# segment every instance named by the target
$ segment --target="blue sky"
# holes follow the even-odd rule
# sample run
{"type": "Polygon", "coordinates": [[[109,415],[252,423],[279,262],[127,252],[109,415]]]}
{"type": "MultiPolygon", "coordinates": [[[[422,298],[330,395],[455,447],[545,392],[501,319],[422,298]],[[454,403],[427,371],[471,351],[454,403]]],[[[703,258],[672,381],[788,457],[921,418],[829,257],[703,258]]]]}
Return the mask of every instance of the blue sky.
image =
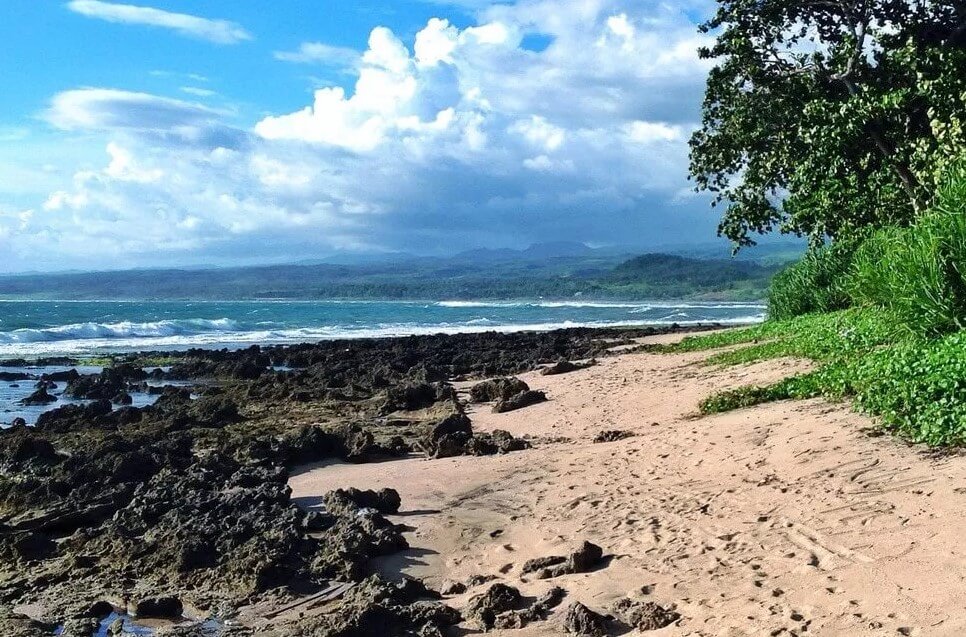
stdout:
{"type": "Polygon", "coordinates": [[[697,59],[696,48],[707,40],[694,27],[711,9],[708,0],[519,0],[515,2],[386,0],[282,0],[275,2],[212,0],[5,0],[0,8],[0,74],[5,89],[0,120],[0,248],[7,256],[0,271],[293,261],[343,252],[403,251],[442,255],[473,247],[521,247],[544,239],[645,246],[713,240],[715,216],[688,188],[686,139],[696,125],[707,63],[697,59]]]}

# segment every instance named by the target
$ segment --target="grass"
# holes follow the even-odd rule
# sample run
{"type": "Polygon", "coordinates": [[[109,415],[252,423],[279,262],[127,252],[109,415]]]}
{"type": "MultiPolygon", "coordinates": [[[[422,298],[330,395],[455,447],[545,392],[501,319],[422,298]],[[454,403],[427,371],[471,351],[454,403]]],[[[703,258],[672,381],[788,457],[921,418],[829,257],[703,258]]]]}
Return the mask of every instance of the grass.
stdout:
{"type": "Polygon", "coordinates": [[[788,378],[768,386],[747,386],[736,389],[720,392],[702,401],[699,406],[701,413],[706,414],[722,413],[765,403],[789,399],[802,399],[816,397],[822,395],[822,387],[817,373],[809,373],[788,378]]]}
{"type": "Polygon", "coordinates": [[[806,315],[785,321],[771,321],[756,327],[711,335],[690,337],[678,344],[665,347],[665,351],[699,351],[729,346],[738,348],[711,356],[709,363],[732,365],[789,356],[811,359],[818,363],[818,369],[765,386],[750,386],[718,393],[703,401],[699,407],[704,414],[718,413],[778,400],[823,396],[833,399],[850,398],[858,410],[876,417],[882,427],[915,442],[936,446],[963,445],[966,441],[966,331],[935,338],[919,337],[898,326],[890,316],[874,308],[853,309],[836,312],[806,315]]]}
{"type": "MultiPolygon", "coordinates": [[[[959,208],[942,205],[911,227],[902,229],[886,228],[874,234],[857,250],[852,269],[845,283],[855,304],[879,307],[893,316],[895,321],[911,333],[933,337],[961,330],[966,326],[966,218],[966,206],[959,208]]],[[[966,205],[966,192],[962,199],[966,205]]]]}

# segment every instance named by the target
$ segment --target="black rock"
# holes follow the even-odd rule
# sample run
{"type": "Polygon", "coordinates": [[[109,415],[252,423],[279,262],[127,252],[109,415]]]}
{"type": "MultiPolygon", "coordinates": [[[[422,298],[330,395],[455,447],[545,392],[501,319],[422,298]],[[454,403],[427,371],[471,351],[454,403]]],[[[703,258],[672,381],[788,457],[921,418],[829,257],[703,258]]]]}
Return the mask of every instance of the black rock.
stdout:
{"type": "Polygon", "coordinates": [[[433,406],[436,402],[449,399],[456,395],[448,385],[438,385],[425,383],[409,384],[390,387],[386,394],[386,399],[380,410],[384,415],[397,411],[413,411],[433,406]]]}
{"type": "Polygon", "coordinates": [[[463,582],[449,581],[445,581],[439,592],[443,595],[459,595],[466,592],[467,587],[463,582]]]}
{"type": "Polygon", "coordinates": [[[535,390],[528,390],[519,393],[507,399],[497,402],[493,409],[494,413],[502,413],[516,410],[547,401],[547,398],[544,392],[535,390]]]}
{"type": "Polygon", "coordinates": [[[553,556],[528,560],[522,568],[522,575],[534,573],[537,579],[547,579],[569,574],[588,572],[601,563],[603,556],[602,548],[585,540],[581,545],[567,557],[559,556],[553,556]]]}
{"type": "Polygon", "coordinates": [[[0,371],[0,381],[5,382],[13,382],[29,380],[36,378],[32,375],[27,373],[17,372],[8,372],[0,371]]]}
{"type": "Polygon", "coordinates": [[[596,360],[592,360],[587,363],[575,363],[564,360],[550,366],[546,367],[541,370],[542,375],[556,375],[565,374],[588,368],[596,364],[596,360]]]}
{"type": "Polygon", "coordinates": [[[87,611],[87,616],[98,619],[103,619],[115,612],[113,605],[109,602],[101,600],[93,603],[87,611]]]}
{"type": "Polygon", "coordinates": [[[621,430],[606,430],[599,433],[593,440],[594,443],[605,443],[618,441],[636,436],[633,432],[621,430]]]}
{"type": "Polygon", "coordinates": [[[545,620],[550,611],[561,603],[566,596],[566,591],[559,587],[554,587],[545,594],[524,609],[506,611],[497,615],[494,621],[493,628],[505,630],[523,628],[533,622],[545,620]]]}
{"type": "Polygon", "coordinates": [[[81,376],[76,369],[70,369],[70,370],[58,372],[46,373],[42,375],[41,379],[45,381],[56,382],[69,382],[75,380],[81,376]]]}
{"type": "Polygon", "coordinates": [[[564,624],[566,632],[577,635],[588,637],[605,637],[608,633],[608,629],[609,619],[591,610],[579,602],[575,602],[568,609],[564,624]]]}
{"type": "Polygon", "coordinates": [[[618,601],[614,608],[616,613],[624,622],[642,632],[662,629],[679,620],[681,615],[670,608],[665,608],[654,602],[641,602],[625,598],[618,601]]]}
{"type": "Polygon", "coordinates": [[[414,599],[412,595],[419,592],[406,585],[395,585],[376,577],[370,577],[357,586],[344,597],[339,612],[321,616],[312,626],[312,630],[304,632],[298,631],[290,634],[309,634],[330,637],[441,637],[446,629],[459,623],[462,619],[459,612],[443,604],[414,599]]]}
{"type": "Polygon", "coordinates": [[[350,488],[336,490],[326,495],[327,509],[336,508],[343,509],[345,500],[358,507],[373,509],[383,514],[397,514],[401,505],[401,498],[396,490],[387,488],[378,491],[350,488]]]}
{"type": "Polygon", "coordinates": [[[213,395],[215,396],[204,396],[193,403],[191,411],[201,426],[219,428],[242,421],[237,404],[229,398],[225,396],[213,395]]]}
{"type": "Polygon", "coordinates": [[[521,607],[523,599],[519,590],[506,584],[496,583],[491,586],[484,594],[473,597],[464,613],[467,619],[473,620],[484,632],[494,628],[497,616],[507,611],[512,611],[521,607]]]}
{"type": "Polygon", "coordinates": [[[488,380],[477,384],[472,387],[470,391],[470,400],[475,403],[489,402],[492,401],[507,400],[516,395],[530,389],[528,385],[523,381],[516,378],[507,377],[488,380]]]}
{"type": "Polygon", "coordinates": [[[473,433],[471,421],[468,417],[461,413],[454,413],[433,425],[423,441],[423,447],[427,455],[432,458],[443,458],[459,456],[466,454],[466,445],[472,439],[473,433]]]}
{"type": "Polygon", "coordinates": [[[46,388],[42,387],[27,397],[20,401],[21,404],[26,406],[37,405],[46,405],[57,401],[58,398],[48,393],[46,388]]]}
{"type": "Polygon", "coordinates": [[[177,619],[183,616],[183,606],[181,601],[175,597],[167,596],[161,596],[138,600],[135,605],[134,613],[136,617],[143,618],[177,619]]]}

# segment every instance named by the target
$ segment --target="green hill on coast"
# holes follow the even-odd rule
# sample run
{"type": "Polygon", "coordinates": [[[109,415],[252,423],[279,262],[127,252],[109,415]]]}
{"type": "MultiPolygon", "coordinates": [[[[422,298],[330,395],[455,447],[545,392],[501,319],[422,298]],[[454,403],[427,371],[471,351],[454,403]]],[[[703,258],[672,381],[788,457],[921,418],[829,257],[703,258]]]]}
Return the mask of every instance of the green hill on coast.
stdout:
{"type": "Polygon", "coordinates": [[[771,278],[780,267],[774,260],[763,263],[753,259],[701,258],[664,254],[649,254],[632,258],[625,254],[600,253],[588,249],[586,253],[574,254],[495,252],[471,254],[446,259],[418,258],[371,264],[313,264],[189,270],[136,270],[89,273],[36,274],[0,277],[0,298],[103,300],[155,299],[226,300],[271,298],[298,299],[457,299],[570,298],[576,296],[601,299],[676,299],[755,300],[764,298],[771,278]]]}

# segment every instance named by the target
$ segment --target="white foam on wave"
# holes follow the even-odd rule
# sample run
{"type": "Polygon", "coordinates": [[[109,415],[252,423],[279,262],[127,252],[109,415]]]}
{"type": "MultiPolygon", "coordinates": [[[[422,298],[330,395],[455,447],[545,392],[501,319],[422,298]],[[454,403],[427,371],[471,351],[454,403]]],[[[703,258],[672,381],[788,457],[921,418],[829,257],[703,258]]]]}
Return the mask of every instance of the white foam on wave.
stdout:
{"type": "Polygon", "coordinates": [[[0,344],[23,344],[57,342],[82,340],[141,338],[158,338],[193,335],[215,332],[235,332],[240,330],[239,323],[230,319],[200,319],[166,320],[151,322],[82,323],[46,328],[26,328],[0,333],[0,344]]]}
{"type": "Polygon", "coordinates": [[[53,341],[15,342],[0,342],[0,358],[35,357],[58,355],[78,355],[145,350],[181,350],[195,347],[204,348],[240,348],[255,344],[291,344],[316,341],[355,338],[382,338],[420,335],[474,333],[490,331],[508,333],[526,331],[544,331],[580,327],[598,328],[613,327],[638,327],[677,324],[718,323],[725,325],[735,325],[759,322],[764,319],[763,313],[722,319],[614,321],[582,322],[570,321],[510,324],[487,324],[478,322],[457,324],[435,324],[429,325],[406,323],[362,327],[350,326],[335,326],[274,330],[234,331],[218,331],[175,335],[81,338],[53,341]]]}
{"type": "Polygon", "coordinates": [[[433,304],[438,307],[455,308],[475,308],[498,307],[504,308],[507,307],[522,307],[528,305],[528,303],[522,302],[500,301],[440,301],[433,304]]]}
{"type": "Polygon", "coordinates": [[[641,313],[657,309],[672,309],[729,310],[733,309],[764,310],[766,306],[762,303],[752,302],[672,302],[668,301],[616,302],[594,301],[442,301],[435,303],[437,307],[454,308],[501,308],[524,307],[555,308],[590,308],[613,309],[628,309],[633,313],[641,313]]]}

